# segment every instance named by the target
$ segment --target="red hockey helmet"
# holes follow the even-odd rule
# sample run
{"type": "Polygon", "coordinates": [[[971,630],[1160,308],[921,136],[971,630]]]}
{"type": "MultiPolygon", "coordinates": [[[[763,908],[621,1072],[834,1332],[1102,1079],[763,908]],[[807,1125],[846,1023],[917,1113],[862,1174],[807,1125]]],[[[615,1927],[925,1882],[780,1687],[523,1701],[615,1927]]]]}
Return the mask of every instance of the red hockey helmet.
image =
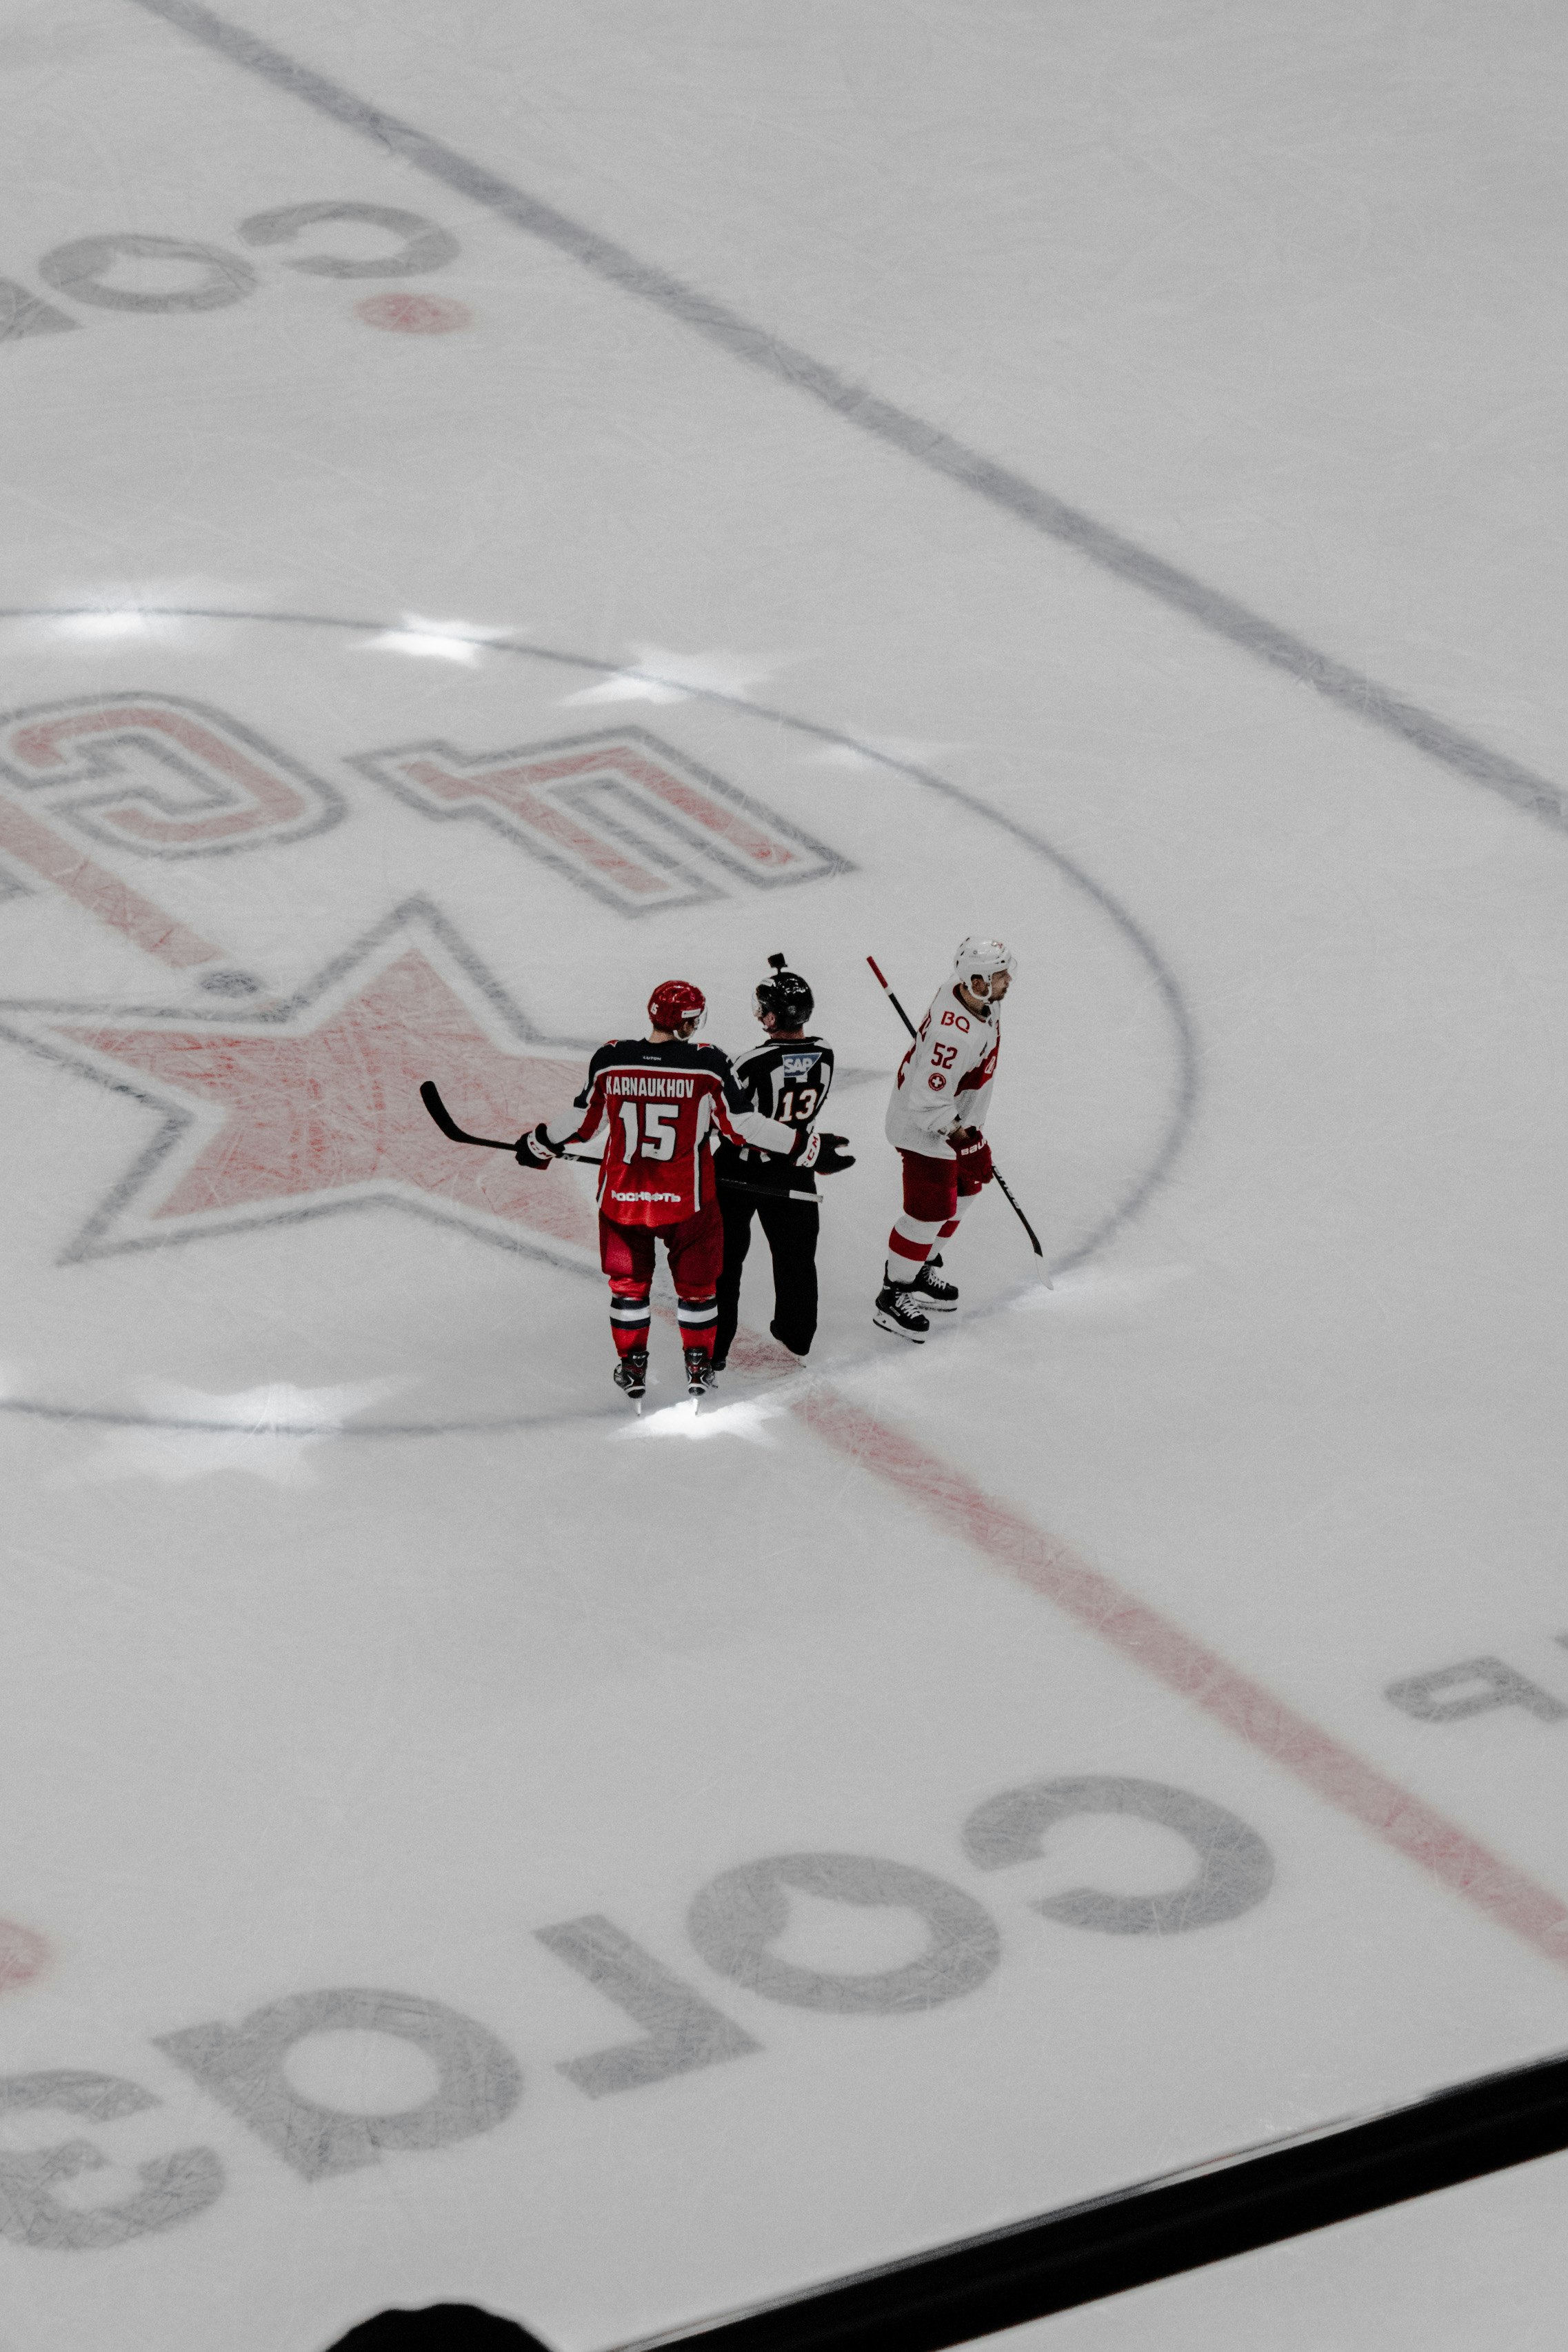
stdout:
{"type": "Polygon", "coordinates": [[[706,1000],[701,991],[688,982],[677,980],[663,982],[652,992],[647,1009],[651,1024],[672,1034],[686,1034],[702,1025],[706,1012],[706,1000]]]}

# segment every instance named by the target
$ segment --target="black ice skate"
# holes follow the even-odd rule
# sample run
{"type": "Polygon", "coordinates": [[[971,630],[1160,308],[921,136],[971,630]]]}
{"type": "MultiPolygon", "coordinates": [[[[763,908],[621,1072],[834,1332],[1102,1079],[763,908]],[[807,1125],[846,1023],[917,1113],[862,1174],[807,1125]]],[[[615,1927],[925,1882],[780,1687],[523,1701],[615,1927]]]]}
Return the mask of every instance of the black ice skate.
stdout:
{"type": "Polygon", "coordinates": [[[918,1295],[919,1303],[929,1311],[949,1312],[956,1309],[960,1296],[959,1289],[938,1271],[942,1264],[939,1254],[927,1260],[920,1275],[910,1287],[911,1292],[918,1295]]]}
{"type": "Polygon", "coordinates": [[[618,1359],[613,1376],[616,1384],[633,1401],[640,1400],[646,1393],[648,1356],[647,1349],[633,1349],[618,1359]]]}
{"type": "Polygon", "coordinates": [[[689,1391],[694,1398],[700,1398],[710,1392],[714,1383],[715,1371],[712,1359],[705,1349],[694,1347],[684,1349],[684,1358],[689,1391]]]}
{"type": "Polygon", "coordinates": [[[916,1343],[923,1342],[930,1329],[929,1320],[915,1301],[916,1284],[897,1285],[888,1281],[877,1296],[872,1320],[877,1327],[916,1343]]]}

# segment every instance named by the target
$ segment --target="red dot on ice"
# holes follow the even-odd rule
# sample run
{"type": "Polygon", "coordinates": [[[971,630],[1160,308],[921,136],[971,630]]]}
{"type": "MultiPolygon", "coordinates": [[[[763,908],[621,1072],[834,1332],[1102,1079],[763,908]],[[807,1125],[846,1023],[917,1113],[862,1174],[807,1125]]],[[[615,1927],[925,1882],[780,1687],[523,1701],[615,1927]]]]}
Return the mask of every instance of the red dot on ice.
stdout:
{"type": "Polygon", "coordinates": [[[0,1993],[18,1989],[33,1980],[42,1972],[50,1957],[48,1946],[43,1937],[33,1931],[10,1921],[0,1920],[0,1993]]]}
{"type": "Polygon", "coordinates": [[[354,305],[355,314],[367,324],[385,331],[418,334],[443,334],[470,324],[474,313],[462,302],[421,293],[388,292],[364,299],[354,305]]]}

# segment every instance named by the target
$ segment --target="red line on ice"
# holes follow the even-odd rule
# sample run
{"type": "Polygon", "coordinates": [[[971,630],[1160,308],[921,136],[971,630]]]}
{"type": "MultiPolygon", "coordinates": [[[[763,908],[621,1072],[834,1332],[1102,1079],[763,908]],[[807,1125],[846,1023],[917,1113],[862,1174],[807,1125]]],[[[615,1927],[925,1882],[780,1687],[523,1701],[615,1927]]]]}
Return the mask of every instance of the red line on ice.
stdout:
{"type": "Polygon", "coordinates": [[[223,950],[174,919],[82,853],[26,811],[0,799],[0,846],[60,888],[99,919],[122,932],[140,948],[178,970],[215,960],[223,950]]]}
{"type": "Polygon", "coordinates": [[[1218,1654],[947,1462],[826,1387],[803,1395],[793,1409],[818,1437],[889,1486],[1013,1578],[1052,1602],[1169,1688],[1184,1697],[1489,1917],[1563,1966],[1568,1966],[1568,1906],[1218,1654]]]}

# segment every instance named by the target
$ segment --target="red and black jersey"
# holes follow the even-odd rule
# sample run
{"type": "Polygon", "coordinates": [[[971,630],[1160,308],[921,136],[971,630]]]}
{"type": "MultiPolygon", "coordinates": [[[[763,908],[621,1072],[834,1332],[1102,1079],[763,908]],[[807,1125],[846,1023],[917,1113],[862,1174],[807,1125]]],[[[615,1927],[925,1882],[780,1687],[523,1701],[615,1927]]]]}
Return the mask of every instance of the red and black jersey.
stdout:
{"type": "Polygon", "coordinates": [[[715,1194],[710,1140],[715,1138],[794,1158],[816,1139],[749,1108],[726,1055],[715,1046],[678,1040],[662,1043],[637,1039],[611,1041],[596,1051],[574,1111],[548,1123],[550,1140],[558,1145],[587,1140],[604,1130],[599,1202],[602,1213],[616,1223],[639,1226],[672,1225],[694,1215],[715,1194]]]}

